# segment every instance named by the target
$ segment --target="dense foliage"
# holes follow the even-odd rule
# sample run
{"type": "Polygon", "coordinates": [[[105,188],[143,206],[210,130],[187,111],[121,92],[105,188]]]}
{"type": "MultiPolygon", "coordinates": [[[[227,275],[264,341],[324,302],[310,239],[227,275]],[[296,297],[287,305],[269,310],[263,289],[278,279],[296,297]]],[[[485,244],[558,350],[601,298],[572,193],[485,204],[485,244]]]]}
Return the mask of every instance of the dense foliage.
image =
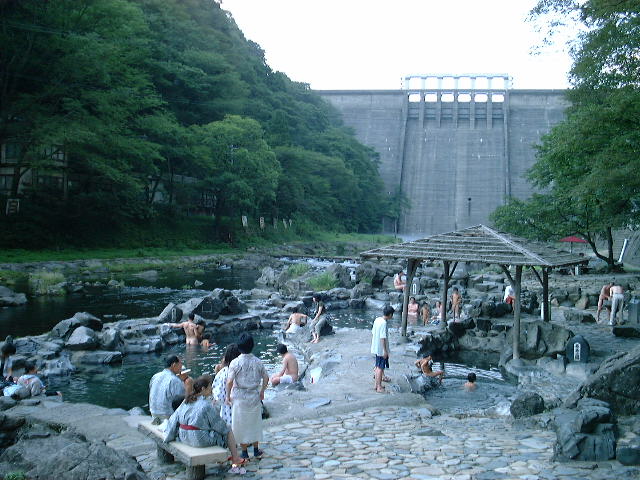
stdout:
{"type": "Polygon", "coordinates": [[[534,17],[550,16],[555,24],[561,18],[579,21],[583,28],[571,46],[574,61],[570,76],[572,87],[567,94],[571,104],[565,120],[553,128],[539,147],[538,160],[528,174],[528,179],[542,191],[526,201],[514,200],[494,213],[494,220],[500,227],[526,236],[547,239],[578,233],[590,244],[596,255],[614,266],[612,229],[637,226],[640,203],[640,76],[640,1],[622,0],[541,0],[533,13],[534,17]],[[606,239],[608,247],[605,255],[596,250],[597,237],[606,239]]]}
{"type": "Polygon", "coordinates": [[[3,246],[101,244],[104,232],[140,230],[187,215],[207,215],[211,220],[211,239],[229,239],[242,233],[241,216],[245,214],[254,225],[261,216],[271,226],[273,219],[294,219],[294,224],[313,223],[326,227],[364,232],[377,230],[385,208],[375,152],[359,143],[340,122],[337,113],[305,84],[293,82],[282,73],[271,71],[258,44],[246,40],[231,16],[213,0],[0,0],[0,144],[14,153],[13,163],[0,166],[8,184],[7,197],[21,198],[20,214],[1,218],[3,246]],[[27,186],[25,180],[35,171],[37,175],[27,186]]]}

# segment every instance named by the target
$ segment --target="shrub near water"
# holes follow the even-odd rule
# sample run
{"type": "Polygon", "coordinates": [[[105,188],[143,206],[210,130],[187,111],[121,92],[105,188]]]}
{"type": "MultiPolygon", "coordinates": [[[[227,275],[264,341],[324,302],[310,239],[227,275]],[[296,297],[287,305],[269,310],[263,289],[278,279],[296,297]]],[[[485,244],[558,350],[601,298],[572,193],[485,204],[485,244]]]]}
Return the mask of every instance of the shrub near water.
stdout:
{"type": "Polygon", "coordinates": [[[43,295],[47,294],[62,295],[66,292],[61,288],[52,288],[56,285],[60,284],[66,280],[63,274],[59,272],[48,272],[45,271],[29,274],[29,287],[32,292],[37,295],[43,295]]]}
{"type": "Polygon", "coordinates": [[[338,283],[337,279],[334,274],[329,272],[325,272],[311,278],[307,281],[308,285],[315,290],[322,291],[331,289],[336,288],[338,283]]]}
{"type": "Polygon", "coordinates": [[[298,263],[296,264],[290,265],[287,270],[288,274],[290,278],[296,278],[301,276],[309,271],[311,267],[308,264],[304,263],[298,263]]]}

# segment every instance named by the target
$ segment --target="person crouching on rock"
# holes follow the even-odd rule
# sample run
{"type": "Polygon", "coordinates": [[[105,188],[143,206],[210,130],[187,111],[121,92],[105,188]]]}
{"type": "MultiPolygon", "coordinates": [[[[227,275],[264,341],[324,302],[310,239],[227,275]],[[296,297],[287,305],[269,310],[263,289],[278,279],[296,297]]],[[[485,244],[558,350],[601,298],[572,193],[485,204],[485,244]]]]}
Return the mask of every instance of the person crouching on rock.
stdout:
{"type": "Polygon", "coordinates": [[[297,359],[292,353],[288,352],[286,345],[282,344],[277,345],[277,351],[282,357],[282,362],[283,366],[281,371],[277,374],[274,375],[269,379],[274,387],[281,383],[284,384],[290,384],[298,381],[298,373],[299,371],[297,359]]]}
{"type": "Polygon", "coordinates": [[[433,355],[429,354],[421,359],[419,359],[415,362],[415,366],[419,368],[423,375],[431,377],[438,377],[441,384],[445,373],[444,371],[433,371],[432,369],[433,361],[432,356],[433,355]]]}
{"type": "Polygon", "coordinates": [[[184,401],[170,417],[165,432],[164,442],[168,443],[179,437],[180,441],[194,447],[202,447],[219,446],[229,448],[231,455],[230,459],[234,465],[241,465],[247,461],[238,455],[236,440],[230,428],[221,418],[209,398],[212,394],[212,376],[204,375],[194,380],[192,392],[186,396],[184,401]]]}

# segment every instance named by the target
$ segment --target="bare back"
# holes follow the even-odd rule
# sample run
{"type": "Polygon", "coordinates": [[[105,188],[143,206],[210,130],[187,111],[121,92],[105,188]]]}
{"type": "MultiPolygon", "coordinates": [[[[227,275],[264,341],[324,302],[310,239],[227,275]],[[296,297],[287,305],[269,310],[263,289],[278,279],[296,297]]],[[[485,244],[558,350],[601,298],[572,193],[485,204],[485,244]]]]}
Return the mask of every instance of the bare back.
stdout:
{"type": "Polygon", "coordinates": [[[615,285],[611,287],[610,292],[611,296],[613,296],[615,294],[623,294],[623,287],[619,285],[615,285]]]}
{"type": "Polygon", "coordinates": [[[292,353],[288,352],[283,357],[283,361],[284,375],[290,375],[295,383],[298,379],[299,372],[298,363],[296,357],[292,353]]]}

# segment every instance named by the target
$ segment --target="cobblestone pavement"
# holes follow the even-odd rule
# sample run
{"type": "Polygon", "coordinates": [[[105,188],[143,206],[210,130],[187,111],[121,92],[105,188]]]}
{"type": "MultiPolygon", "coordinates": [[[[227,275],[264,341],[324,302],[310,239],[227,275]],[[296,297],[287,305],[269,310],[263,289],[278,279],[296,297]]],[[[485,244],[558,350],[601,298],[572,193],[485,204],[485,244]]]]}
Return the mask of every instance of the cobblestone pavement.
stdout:
{"type": "MultiPolygon", "coordinates": [[[[636,467],[625,467],[617,462],[582,462],[560,463],[551,460],[555,434],[549,430],[536,430],[514,422],[509,418],[470,417],[460,418],[444,415],[431,417],[427,408],[394,407],[390,408],[373,408],[341,415],[271,427],[265,431],[264,449],[266,453],[264,460],[250,462],[244,475],[227,474],[227,468],[215,467],[207,469],[207,479],[230,478],[261,479],[329,479],[340,478],[390,480],[402,478],[428,480],[444,479],[467,480],[518,479],[526,480],[613,479],[640,478],[640,470],[636,467]]],[[[149,472],[153,478],[184,479],[184,469],[173,464],[162,475],[159,471],[149,472]]],[[[155,455],[150,455],[144,463],[157,468],[155,455]]]]}

